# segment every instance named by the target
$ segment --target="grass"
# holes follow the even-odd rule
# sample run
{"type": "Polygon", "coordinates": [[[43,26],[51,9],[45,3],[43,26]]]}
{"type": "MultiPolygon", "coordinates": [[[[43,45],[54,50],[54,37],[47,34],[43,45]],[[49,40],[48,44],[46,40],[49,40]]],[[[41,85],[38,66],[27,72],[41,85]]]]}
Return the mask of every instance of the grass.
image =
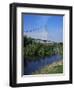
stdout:
{"type": "Polygon", "coordinates": [[[37,71],[31,74],[54,74],[63,73],[63,61],[62,60],[57,62],[56,62],[46,66],[37,71]]]}

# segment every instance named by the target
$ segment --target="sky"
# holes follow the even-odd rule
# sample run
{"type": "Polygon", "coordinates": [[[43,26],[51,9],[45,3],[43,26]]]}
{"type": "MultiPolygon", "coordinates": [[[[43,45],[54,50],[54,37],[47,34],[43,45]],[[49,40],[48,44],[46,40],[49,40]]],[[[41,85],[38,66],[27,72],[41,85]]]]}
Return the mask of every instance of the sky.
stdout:
{"type": "Polygon", "coordinates": [[[44,15],[30,14],[23,14],[23,29],[24,35],[26,35],[33,38],[40,39],[45,39],[57,42],[63,42],[63,16],[61,15],[44,15]]]}

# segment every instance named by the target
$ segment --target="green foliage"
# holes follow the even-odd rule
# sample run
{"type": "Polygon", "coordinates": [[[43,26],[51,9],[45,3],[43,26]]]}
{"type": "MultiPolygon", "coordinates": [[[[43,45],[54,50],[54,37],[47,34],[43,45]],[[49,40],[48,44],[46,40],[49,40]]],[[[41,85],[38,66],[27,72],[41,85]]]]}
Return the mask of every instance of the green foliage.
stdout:
{"type": "Polygon", "coordinates": [[[25,35],[24,40],[24,57],[32,59],[34,58],[35,59],[34,57],[39,57],[37,58],[48,56],[50,56],[58,53],[59,54],[63,56],[63,47],[62,43],[56,44],[57,43],[52,44],[42,43],[38,42],[34,39],[30,38],[27,38],[25,35]],[[57,48],[58,46],[58,50],[57,48]]]}

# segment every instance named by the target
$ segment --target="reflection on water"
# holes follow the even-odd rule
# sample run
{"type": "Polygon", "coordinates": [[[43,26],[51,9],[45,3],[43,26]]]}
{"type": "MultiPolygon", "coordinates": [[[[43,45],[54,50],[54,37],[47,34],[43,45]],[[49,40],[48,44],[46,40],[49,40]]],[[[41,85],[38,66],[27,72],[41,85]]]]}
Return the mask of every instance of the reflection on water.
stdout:
{"type": "Polygon", "coordinates": [[[30,61],[25,59],[24,62],[24,75],[30,75],[37,70],[38,70],[43,67],[49,64],[51,64],[56,61],[62,60],[62,57],[59,55],[52,55],[54,56],[42,58],[38,60],[32,61],[34,60],[30,61]]]}

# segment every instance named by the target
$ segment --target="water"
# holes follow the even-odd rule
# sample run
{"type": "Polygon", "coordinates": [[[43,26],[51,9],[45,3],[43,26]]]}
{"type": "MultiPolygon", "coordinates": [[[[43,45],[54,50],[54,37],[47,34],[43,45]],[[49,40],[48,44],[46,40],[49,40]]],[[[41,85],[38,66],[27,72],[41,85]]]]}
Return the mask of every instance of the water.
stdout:
{"type": "Polygon", "coordinates": [[[62,60],[62,57],[59,55],[52,55],[54,56],[42,58],[38,60],[34,61],[25,60],[24,65],[24,75],[30,75],[37,70],[38,70],[43,67],[47,65],[51,64],[56,61],[62,60]]]}

